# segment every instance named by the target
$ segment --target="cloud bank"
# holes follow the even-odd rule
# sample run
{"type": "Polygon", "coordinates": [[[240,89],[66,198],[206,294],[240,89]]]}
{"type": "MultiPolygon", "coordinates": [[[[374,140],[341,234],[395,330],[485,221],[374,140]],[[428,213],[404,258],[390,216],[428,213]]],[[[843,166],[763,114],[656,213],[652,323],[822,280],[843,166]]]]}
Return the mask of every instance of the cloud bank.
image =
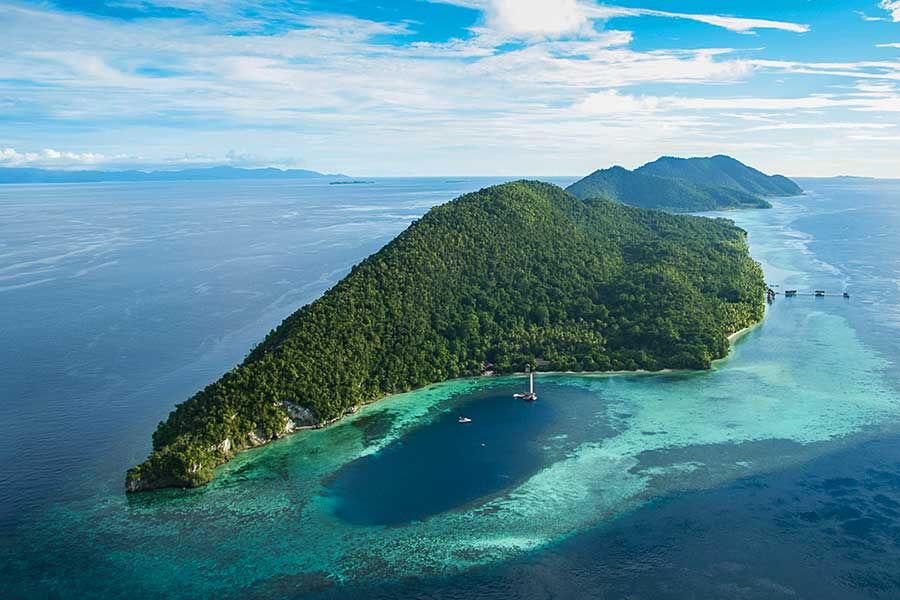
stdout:
{"type": "Polygon", "coordinates": [[[221,149],[234,147],[246,167],[269,164],[362,174],[575,174],[612,161],[632,166],[662,153],[687,154],[733,153],[766,167],[777,147],[781,163],[802,165],[818,156],[864,157],[862,141],[849,138],[848,123],[860,130],[883,130],[882,137],[864,148],[896,149],[900,60],[788,60],[789,53],[765,51],[766,35],[805,39],[816,27],[787,21],[621,7],[568,0],[444,0],[476,10],[471,25],[449,36],[422,38],[421,23],[401,19],[380,21],[349,15],[272,8],[271,20],[247,16],[246,3],[167,0],[164,5],[195,12],[179,18],[111,19],[0,0],[0,104],[6,121],[0,137],[1,164],[120,166],[233,163],[221,149]],[[640,43],[643,23],[698,22],[720,30],[717,39],[734,40],[734,47],[708,47],[702,37],[650,47],[640,43]],[[786,132],[818,128],[814,148],[786,132]]]}

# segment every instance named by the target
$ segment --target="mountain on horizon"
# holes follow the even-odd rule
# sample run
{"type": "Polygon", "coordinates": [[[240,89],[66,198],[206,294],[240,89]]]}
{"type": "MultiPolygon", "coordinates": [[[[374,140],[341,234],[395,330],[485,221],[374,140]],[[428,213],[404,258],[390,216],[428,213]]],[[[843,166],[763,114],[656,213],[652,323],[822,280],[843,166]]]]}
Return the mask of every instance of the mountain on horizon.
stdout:
{"type": "Polygon", "coordinates": [[[768,197],[798,195],[803,191],[796,183],[781,175],[767,175],[728,156],[718,155],[705,158],[690,158],[662,157],[633,171],[617,166],[597,171],[570,186],[566,190],[581,199],[603,197],[634,206],[678,212],[692,212],[708,210],[750,208],[770,208],[771,204],[764,199],[768,197]]]}
{"type": "Polygon", "coordinates": [[[781,175],[767,175],[727,155],[717,155],[710,157],[681,158],[666,156],[662,157],[637,169],[641,173],[662,177],[683,179],[699,184],[733,189],[762,197],[798,195],[803,191],[796,183],[781,175]]]}
{"type": "Polygon", "coordinates": [[[254,168],[252,169],[227,166],[216,166],[179,170],[141,171],[137,170],[117,171],[85,170],[73,171],[33,168],[0,168],[0,184],[29,183],[84,183],[109,182],[183,181],[197,181],[255,179],[309,179],[330,178],[344,179],[348,176],[341,174],[325,174],[314,171],[301,169],[254,168]]]}

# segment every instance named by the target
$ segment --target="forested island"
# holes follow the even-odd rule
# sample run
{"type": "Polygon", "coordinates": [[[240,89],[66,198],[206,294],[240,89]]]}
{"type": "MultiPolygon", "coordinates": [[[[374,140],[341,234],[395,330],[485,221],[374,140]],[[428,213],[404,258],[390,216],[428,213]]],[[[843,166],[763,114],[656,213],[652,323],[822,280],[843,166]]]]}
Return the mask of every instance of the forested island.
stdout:
{"type": "Polygon", "coordinates": [[[769,197],[798,195],[803,191],[796,183],[780,175],[767,175],[728,156],[718,155],[707,158],[683,158],[664,157],[631,171],[619,166],[596,171],[568,187],[567,191],[579,198],[603,197],[634,206],[677,212],[692,212],[727,209],[754,208],[770,208],[771,204],[764,198],[769,197]]]}
{"type": "Polygon", "coordinates": [[[247,356],[245,361],[180,405],[156,428],[150,458],[127,472],[126,486],[129,492],[169,486],[199,486],[212,480],[214,468],[244,448],[260,445],[303,427],[323,425],[381,397],[456,377],[479,375],[489,362],[496,373],[511,373],[538,361],[543,370],[578,371],[704,369],[729,352],[728,335],[759,321],[764,315],[764,282],[760,267],[749,255],[744,232],[728,220],[677,215],[631,207],[599,197],[581,200],[553,185],[521,181],[487,188],[434,208],[374,255],[368,257],[323,296],[290,316],[247,356]]]}

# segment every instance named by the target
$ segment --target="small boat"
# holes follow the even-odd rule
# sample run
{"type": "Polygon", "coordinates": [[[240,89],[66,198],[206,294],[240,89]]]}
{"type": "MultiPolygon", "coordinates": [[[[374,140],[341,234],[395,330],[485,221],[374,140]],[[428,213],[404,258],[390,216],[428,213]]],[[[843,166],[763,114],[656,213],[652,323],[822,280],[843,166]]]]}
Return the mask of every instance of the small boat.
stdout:
{"type": "Polygon", "coordinates": [[[815,292],[815,296],[818,297],[824,297],[826,294],[827,293],[823,290],[816,290],[815,292]]]}
{"type": "Polygon", "coordinates": [[[786,297],[793,297],[797,295],[797,290],[785,290],[785,292],[784,292],[786,297]]]}
{"type": "Polygon", "coordinates": [[[472,422],[472,419],[466,417],[460,416],[458,420],[458,423],[463,424],[472,422]]]}
{"type": "Polygon", "coordinates": [[[529,371],[529,391],[526,393],[517,393],[513,395],[514,398],[521,399],[528,401],[537,401],[537,395],[534,391],[534,373],[529,371]]]}
{"type": "Polygon", "coordinates": [[[850,298],[850,294],[848,292],[844,292],[843,295],[843,296],[845,299],[849,299],[850,298]]]}

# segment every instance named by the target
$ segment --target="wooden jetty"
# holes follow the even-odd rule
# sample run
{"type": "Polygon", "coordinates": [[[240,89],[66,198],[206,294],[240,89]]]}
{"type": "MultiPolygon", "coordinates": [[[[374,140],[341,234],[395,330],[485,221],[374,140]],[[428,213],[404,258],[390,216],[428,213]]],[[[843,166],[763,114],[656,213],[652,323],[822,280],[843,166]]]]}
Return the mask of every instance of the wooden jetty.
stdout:
{"type": "Polygon", "coordinates": [[[815,290],[811,292],[802,293],[795,289],[787,289],[782,292],[777,291],[770,287],[767,291],[767,300],[770,304],[776,295],[784,295],[784,297],[788,298],[800,296],[812,296],[817,298],[832,297],[841,297],[845,299],[850,299],[850,295],[849,292],[829,293],[825,290],[815,290]]]}

